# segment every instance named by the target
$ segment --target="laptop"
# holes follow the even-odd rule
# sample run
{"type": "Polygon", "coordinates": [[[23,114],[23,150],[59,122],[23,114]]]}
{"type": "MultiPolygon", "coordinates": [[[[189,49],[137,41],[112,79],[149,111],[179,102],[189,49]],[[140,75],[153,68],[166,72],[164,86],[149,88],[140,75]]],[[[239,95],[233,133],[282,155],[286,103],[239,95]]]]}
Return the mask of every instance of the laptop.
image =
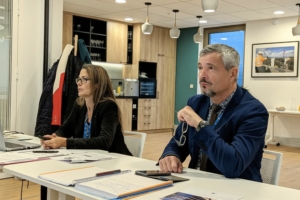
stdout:
{"type": "Polygon", "coordinates": [[[38,148],[42,145],[34,143],[33,143],[22,141],[11,141],[9,142],[5,141],[4,136],[4,134],[0,123],[0,151],[11,151],[22,150],[29,149],[38,148]]]}

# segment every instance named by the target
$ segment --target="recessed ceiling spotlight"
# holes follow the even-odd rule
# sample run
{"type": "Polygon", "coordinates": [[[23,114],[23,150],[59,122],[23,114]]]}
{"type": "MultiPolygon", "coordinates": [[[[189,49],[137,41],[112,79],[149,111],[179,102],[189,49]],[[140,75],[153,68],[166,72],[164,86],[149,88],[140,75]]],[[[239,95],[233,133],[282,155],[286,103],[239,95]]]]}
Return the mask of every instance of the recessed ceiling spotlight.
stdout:
{"type": "Polygon", "coordinates": [[[123,20],[127,21],[132,21],[133,19],[128,17],[123,20]]]}
{"type": "Polygon", "coordinates": [[[207,20],[199,20],[199,23],[207,23],[207,20]]]}
{"type": "Polygon", "coordinates": [[[126,3],[126,0],[115,0],[116,3],[126,3]]]}
{"type": "Polygon", "coordinates": [[[278,15],[286,13],[283,11],[275,11],[274,14],[278,15]]]}
{"type": "Polygon", "coordinates": [[[222,40],[229,40],[226,38],[219,38],[222,40]]]}

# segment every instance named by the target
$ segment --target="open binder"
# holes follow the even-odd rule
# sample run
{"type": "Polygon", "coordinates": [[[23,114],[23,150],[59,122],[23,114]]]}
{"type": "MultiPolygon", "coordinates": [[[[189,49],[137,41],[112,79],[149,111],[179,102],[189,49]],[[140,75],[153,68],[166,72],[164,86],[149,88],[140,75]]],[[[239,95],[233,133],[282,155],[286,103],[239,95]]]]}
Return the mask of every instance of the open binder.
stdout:
{"type": "Polygon", "coordinates": [[[96,174],[105,174],[108,170],[103,169],[96,167],[92,166],[90,167],[86,167],[67,170],[57,171],[40,174],[39,178],[59,184],[66,186],[74,186],[78,190],[100,197],[103,197],[109,199],[122,198],[132,196],[151,191],[161,189],[167,187],[172,186],[173,182],[171,181],[164,181],[153,179],[148,178],[136,175],[129,170],[102,176],[96,176],[96,174]]]}

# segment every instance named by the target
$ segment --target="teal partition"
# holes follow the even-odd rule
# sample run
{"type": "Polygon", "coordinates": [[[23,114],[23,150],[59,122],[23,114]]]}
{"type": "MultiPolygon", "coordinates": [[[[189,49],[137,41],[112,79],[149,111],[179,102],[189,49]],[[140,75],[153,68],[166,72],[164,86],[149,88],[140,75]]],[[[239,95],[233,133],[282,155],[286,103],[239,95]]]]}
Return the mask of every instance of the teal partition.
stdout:
{"type": "MultiPolygon", "coordinates": [[[[181,29],[180,37],[177,40],[176,64],[176,74],[175,97],[175,111],[182,109],[186,105],[188,98],[196,94],[197,92],[197,79],[198,71],[197,67],[198,59],[198,44],[194,43],[193,38],[194,34],[196,34],[198,28],[188,28],[184,29],[181,29]],[[193,84],[194,88],[190,88],[190,84],[193,84]]],[[[175,113],[174,118],[174,124],[177,125],[178,123],[177,117],[177,113],[175,113]]]]}

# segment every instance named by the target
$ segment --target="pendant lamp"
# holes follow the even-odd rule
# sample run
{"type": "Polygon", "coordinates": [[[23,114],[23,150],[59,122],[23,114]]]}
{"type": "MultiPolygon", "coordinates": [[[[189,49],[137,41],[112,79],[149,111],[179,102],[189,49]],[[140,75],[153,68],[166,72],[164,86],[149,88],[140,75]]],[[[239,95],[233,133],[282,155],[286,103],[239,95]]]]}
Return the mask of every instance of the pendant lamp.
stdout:
{"type": "Polygon", "coordinates": [[[194,36],[193,38],[195,43],[201,43],[203,39],[202,40],[202,35],[200,33],[200,21],[199,23],[201,17],[202,19],[202,16],[201,16],[197,16],[199,25],[198,31],[194,36]]]}
{"type": "Polygon", "coordinates": [[[148,8],[151,4],[150,2],[146,2],[145,4],[147,7],[147,16],[146,21],[142,26],[142,33],[145,34],[151,34],[153,30],[153,25],[149,23],[148,12],[148,8]]]}
{"type": "Polygon", "coordinates": [[[115,0],[116,3],[126,3],[126,0],[115,0]]]}
{"type": "Polygon", "coordinates": [[[173,10],[173,11],[175,14],[175,21],[174,26],[171,30],[170,28],[170,37],[173,38],[178,38],[180,35],[180,31],[176,26],[176,13],[180,11],[178,10],[173,10]]]}
{"type": "Polygon", "coordinates": [[[292,29],[293,36],[300,36],[300,3],[299,3],[295,5],[299,6],[298,19],[297,25],[294,27],[292,29]]]}
{"type": "Polygon", "coordinates": [[[202,8],[204,12],[215,12],[217,8],[218,4],[218,0],[202,0],[202,8]]]}

